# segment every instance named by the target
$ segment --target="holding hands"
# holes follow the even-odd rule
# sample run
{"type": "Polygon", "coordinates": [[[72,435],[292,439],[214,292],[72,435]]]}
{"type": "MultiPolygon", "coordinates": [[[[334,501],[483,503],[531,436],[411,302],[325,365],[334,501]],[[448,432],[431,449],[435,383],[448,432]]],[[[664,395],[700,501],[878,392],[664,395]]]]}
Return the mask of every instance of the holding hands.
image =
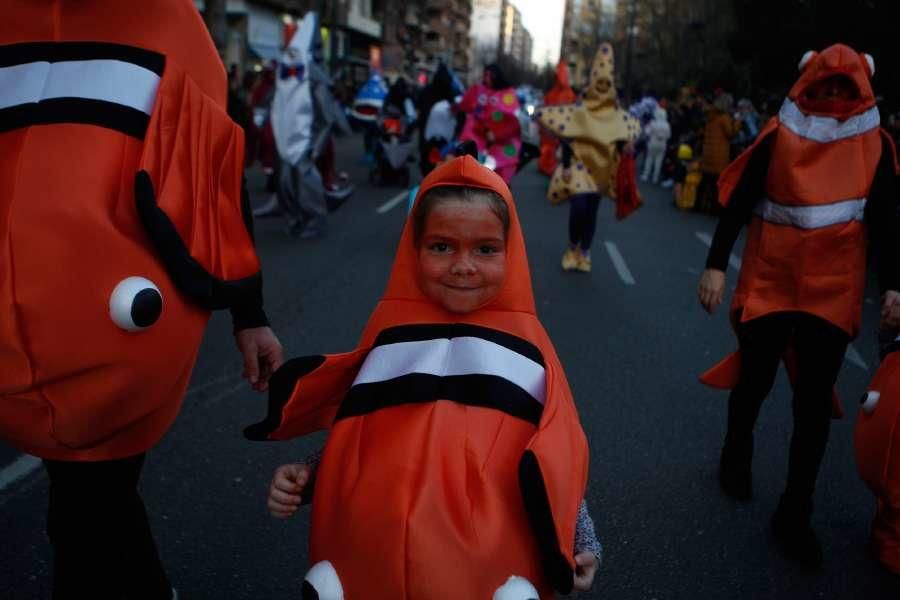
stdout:
{"type": "Polygon", "coordinates": [[[304,490],[310,479],[311,469],[308,465],[301,463],[292,463],[280,466],[276,469],[269,487],[269,494],[267,504],[270,513],[274,518],[286,519],[294,515],[301,504],[304,490]]]}
{"type": "Polygon", "coordinates": [[[707,268],[702,274],[698,290],[698,296],[701,304],[709,314],[713,314],[716,308],[722,303],[725,289],[725,273],[720,270],[707,268]]]}

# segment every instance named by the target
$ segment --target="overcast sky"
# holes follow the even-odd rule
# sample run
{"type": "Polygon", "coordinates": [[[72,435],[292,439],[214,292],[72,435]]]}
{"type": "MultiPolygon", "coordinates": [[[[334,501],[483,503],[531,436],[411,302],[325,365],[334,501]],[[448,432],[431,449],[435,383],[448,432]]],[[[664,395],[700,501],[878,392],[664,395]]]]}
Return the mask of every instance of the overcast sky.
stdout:
{"type": "Polygon", "coordinates": [[[540,66],[547,61],[555,64],[558,60],[560,47],[565,4],[565,0],[510,0],[521,12],[524,26],[533,37],[533,46],[532,61],[540,66]]]}

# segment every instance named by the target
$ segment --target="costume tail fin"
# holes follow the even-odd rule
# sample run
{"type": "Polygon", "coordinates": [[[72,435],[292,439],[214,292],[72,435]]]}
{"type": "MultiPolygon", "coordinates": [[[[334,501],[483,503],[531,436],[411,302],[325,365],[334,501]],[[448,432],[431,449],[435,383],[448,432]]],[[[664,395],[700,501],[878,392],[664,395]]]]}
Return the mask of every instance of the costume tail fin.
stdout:
{"type": "Polygon", "coordinates": [[[890,459],[893,452],[891,446],[897,435],[895,429],[900,417],[900,350],[887,355],[879,367],[862,398],[862,406],[855,425],[854,442],[857,466],[861,479],[883,500],[888,500],[892,506],[900,505],[900,487],[895,482],[900,481],[900,461],[890,459]]]}
{"type": "MultiPolygon", "coordinates": [[[[711,387],[726,390],[732,390],[737,384],[740,373],[740,351],[735,351],[700,376],[700,382],[711,387]]],[[[792,388],[796,379],[797,366],[794,350],[789,346],[783,355],[783,359],[792,388]]],[[[842,405],[836,391],[832,392],[832,414],[834,419],[841,419],[844,415],[842,405]]]]}
{"type": "Polygon", "coordinates": [[[282,440],[300,436],[330,427],[368,352],[368,348],[342,354],[308,356],[293,359],[282,365],[270,380],[268,413],[265,420],[245,428],[244,435],[250,440],[282,440]]]}

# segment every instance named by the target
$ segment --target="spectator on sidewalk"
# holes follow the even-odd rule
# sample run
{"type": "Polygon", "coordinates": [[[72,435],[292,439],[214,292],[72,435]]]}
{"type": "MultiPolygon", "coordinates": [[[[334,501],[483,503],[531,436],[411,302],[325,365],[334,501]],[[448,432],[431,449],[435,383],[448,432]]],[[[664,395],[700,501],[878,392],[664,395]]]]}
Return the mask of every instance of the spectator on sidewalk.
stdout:
{"type": "Polygon", "coordinates": [[[715,100],[707,112],[703,141],[703,148],[701,158],[701,168],[703,175],[698,192],[696,208],[702,212],[718,213],[717,192],[717,182],[719,175],[731,161],[731,141],[737,134],[741,127],[741,122],[732,115],[733,105],[733,97],[728,93],[721,93],[715,100]]]}
{"type": "Polygon", "coordinates": [[[651,181],[655,184],[659,184],[660,174],[667,148],[668,141],[671,136],[671,129],[667,119],[667,111],[659,105],[655,110],[653,119],[646,128],[647,146],[645,163],[641,180],[645,182],[651,181]]]}

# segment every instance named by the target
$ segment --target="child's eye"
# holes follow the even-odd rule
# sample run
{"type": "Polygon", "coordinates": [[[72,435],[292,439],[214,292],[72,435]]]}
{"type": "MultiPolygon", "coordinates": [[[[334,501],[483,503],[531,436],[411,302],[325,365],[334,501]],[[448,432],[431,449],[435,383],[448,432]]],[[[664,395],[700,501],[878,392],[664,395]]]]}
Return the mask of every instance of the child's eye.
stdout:
{"type": "Polygon", "coordinates": [[[500,248],[496,246],[490,245],[483,245],[478,247],[477,252],[484,255],[492,255],[496,254],[500,252],[500,248]]]}
{"type": "Polygon", "coordinates": [[[445,243],[441,242],[437,242],[429,245],[429,250],[434,252],[443,253],[449,251],[449,245],[445,243]]]}

